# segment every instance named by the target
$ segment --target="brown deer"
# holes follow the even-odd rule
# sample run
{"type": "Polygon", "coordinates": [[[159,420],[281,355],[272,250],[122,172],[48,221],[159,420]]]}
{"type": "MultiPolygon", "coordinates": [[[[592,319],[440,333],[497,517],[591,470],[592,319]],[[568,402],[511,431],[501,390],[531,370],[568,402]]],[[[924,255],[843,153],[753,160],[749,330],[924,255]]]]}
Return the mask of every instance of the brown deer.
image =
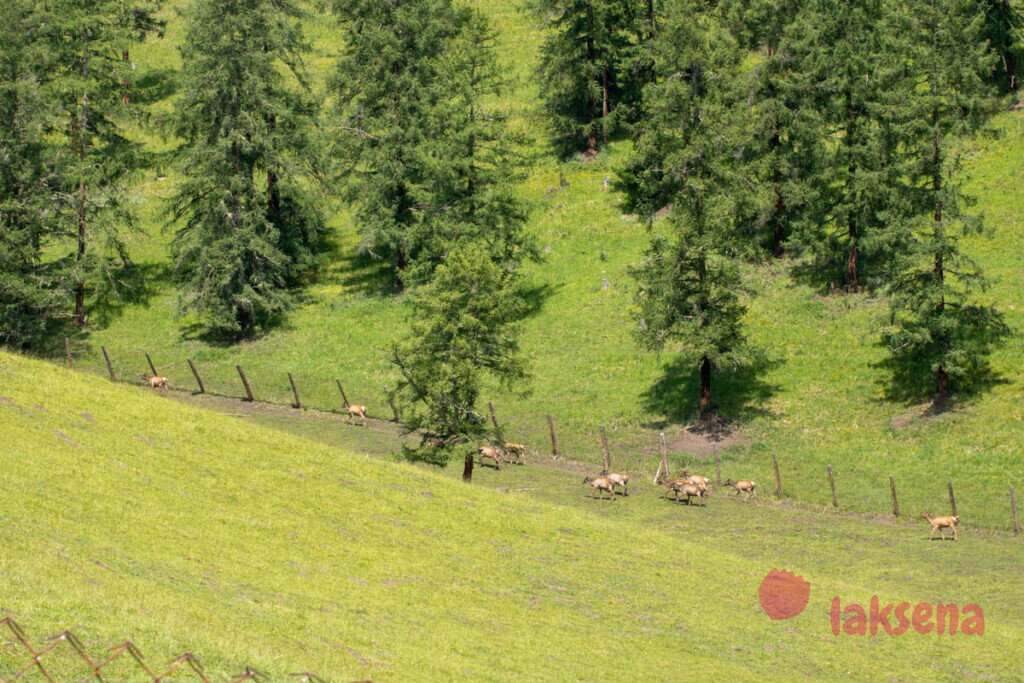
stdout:
{"type": "Polygon", "coordinates": [[[610,473],[606,470],[602,470],[601,475],[607,477],[612,483],[614,487],[616,485],[622,487],[623,491],[622,490],[623,495],[628,495],[628,490],[629,476],[624,474],[616,473],[610,473]]]}
{"type": "Polygon", "coordinates": [[[505,442],[503,450],[507,457],[509,463],[522,464],[524,460],[525,452],[526,448],[524,444],[512,442],[505,442]]]}
{"type": "Polygon", "coordinates": [[[584,484],[588,484],[593,487],[592,498],[600,491],[601,493],[601,497],[603,500],[603,492],[607,490],[610,494],[610,500],[614,500],[615,493],[612,482],[608,477],[604,476],[593,477],[587,476],[583,481],[584,484]]]}
{"type": "Polygon", "coordinates": [[[699,486],[705,490],[709,488],[710,480],[707,478],[698,474],[689,474],[685,469],[680,473],[679,477],[689,482],[699,486]]]}
{"type": "Polygon", "coordinates": [[[737,496],[739,496],[741,492],[747,494],[746,498],[747,500],[756,495],[756,482],[749,480],[743,479],[735,481],[728,479],[724,483],[724,485],[733,487],[736,491],[737,496]]]}
{"type": "Polygon", "coordinates": [[[168,378],[161,376],[155,376],[141,375],[141,377],[147,381],[151,389],[163,388],[165,391],[169,391],[168,378]]]}
{"type": "Polygon", "coordinates": [[[502,450],[497,447],[486,445],[478,446],[480,465],[483,466],[483,459],[486,457],[492,459],[496,464],[496,469],[501,470],[501,460],[502,450]]]}
{"type": "Polygon", "coordinates": [[[942,540],[944,540],[944,528],[950,528],[953,532],[953,540],[957,541],[957,532],[958,516],[945,516],[931,517],[927,511],[921,514],[931,524],[931,531],[930,540],[933,540],[935,531],[939,529],[942,540]]]}
{"type": "Polygon", "coordinates": [[[360,417],[362,420],[362,426],[366,427],[366,419],[367,407],[364,405],[347,405],[346,403],[345,407],[348,412],[349,420],[351,423],[354,417],[360,417]]]}

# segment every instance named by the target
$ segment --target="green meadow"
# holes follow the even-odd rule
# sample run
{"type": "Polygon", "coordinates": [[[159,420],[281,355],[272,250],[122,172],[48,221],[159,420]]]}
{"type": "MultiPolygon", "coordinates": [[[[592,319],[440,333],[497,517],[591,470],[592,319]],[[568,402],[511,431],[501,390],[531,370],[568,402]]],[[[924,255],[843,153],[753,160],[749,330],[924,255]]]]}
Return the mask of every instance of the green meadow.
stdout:
{"type": "MultiPolygon", "coordinates": [[[[831,513],[763,500],[745,503],[717,490],[704,506],[672,503],[643,477],[635,476],[628,496],[592,500],[573,465],[478,468],[473,486],[457,481],[456,473],[369,457],[330,443],[360,429],[310,413],[303,436],[248,421],[18,356],[0,353],[0,427],[10,438],[0,452],[0,481],[4,510],[0,533],[0,614],[14,618],[35,642],[70,627],[93,656],[130,638],[154,668],[181,652],[196,652],[212,680],[225,680],[251,666],[281,681],[291,672],[312,671],[329,680],[531,679],[542,680],[841,677],[907,679],[1021,678],[1019,644],[1024,633],[1024,602],[1017,576],[1024,568],[1022,544],[1006,534],[964,528],[957,543],[930,541],[922,520],[893,521],[831,513]],[[984,611],[984,635],[832,635],[829,612],[832,597],[868,606],[872,595],[887,603],[978,604],[984,611]],[[811,583],[807,609],[790,620],[771,621],[758,602],[758,586],[771,568],[791,570],[811,583]]],[[[65,647],[43,659],[56,680],[78,679],[89,672],[65,647]]],[[[0,679],[27,664],[28,659],[6,633],[0,647],[0,679]]],[[[126,656],[104,671],[106,680],[139,680],[126,656]]]]}
{"type": "MultiPolygon", "coordinates": [[[[529,227],[544,250],[544,261],[525,268],[531,314],[524,323],[522,344],[531,365],[532,379],[512,394],[493,388],[487,393],[509,438],[527,443],[535,452],[550,452],[546,415],[554,415],[560,453],[579,462],[600,463],[599,426],[606,427],[614,464],[653,473],[659,453],[658,434],[665,432],[672,466],[708,469],[716,451],[729,475],[772,481],[771,453],[777,454],[785,495],[813,506],[832,504],[826,466],[833,465],[842,509],[878,515],[890,509],[889,475],[894,476],[903,507],[910,512],[947,510],[947,481],[952,481],[964,524],[995,530],[1011,528],[1009,486],[1021,487],[1022,381],[1023,347],[1017,334],[992,358],[997,380],[985,390],[937,414],[923,398],[890,398],[877,329],[886,305],[871,295],[831,296],[826,284],[794,280],[787,262],[748,265],[746,273],[747,332],[766,359],[736,375],[716,375],[713,388],[717,412],[727,426],[726,434],[695,434],[696,369],[675,364],[671,348],[659,356],[639,351],[634,343],[633,284],[627,270],[639,260],[648,238],[645,225],[619,210],[619,196],[605,185],[630,149],[628,141],[614,142],[595,162],[556,161],[545,142],[532,75],[541,34],[539,21],[507,1],[486,4],[497,30],[510,84],[502,102],[533,137],[530,172],[519,191],[533,206],[529,227]]],[[[344,205],[331,206],[335,251],[329,265],[282,326],[253,341],[231,346],[212,345],[188,334],[190,320],[178,317],[166,246],[174,235],[164,213],[178,177],[175,166],[161,155],[133,187],[141,229],[131,237],[133,255],[149,275],[150,291],[104,316],[95,315],[88,336],[73,341],[78,366],[106,374],[99,346],[107,347],[119,378],[131,379],[148,370],[144,351],[177,389],[196,389],[185,358],[195,360],[209,391],[235,397],[243,395],[235,367],[242,364],[258,399],[287,405],[292,399],[287,373],[295,376],[303,406],[336,411],[342,402],[334,380],[340,378],[351,401],[369,405],[371,417],[390,418],[383,388],[396,380],[385,353],[406,327],[409,304],[386,288],[387,274],[360,253],[357,232],[344,205]]],[[[972,239],[966,248],[996,283],[985,295],[995,302],[1015,331],[1022,328],[1021,252],[1024,158],[1024,112],[998,115],[992,126],[998,134],[965,141],[964,177],[991,229],[990,237],[972,239]]],[[[329,16],[313,13],[306,24],[314,50],[307,60],[315,88],[321,89],[339,51],[338,32],[329,16]]],[[[140,65],[174,68],[182,23],[169,8],[167,32],[138,49],[140,65]]],[[[137,134],[162,153],[174,144],[148,127],[137,134]]],[[[173,107],[173,97],[153,106],[153,124],[173,107]]]]}

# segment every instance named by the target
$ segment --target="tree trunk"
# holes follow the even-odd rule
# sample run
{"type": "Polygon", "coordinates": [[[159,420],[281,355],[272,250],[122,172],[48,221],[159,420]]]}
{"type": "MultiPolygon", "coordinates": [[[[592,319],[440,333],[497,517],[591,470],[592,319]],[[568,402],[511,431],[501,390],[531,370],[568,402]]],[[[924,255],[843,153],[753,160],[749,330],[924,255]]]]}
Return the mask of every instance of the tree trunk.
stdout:
{"type": "Polygon", "coordinates": [[[607,68],[603,68],[602,94],[603,98],[602,109],[602,140],[605,145],[607,145],[607,119],[609,111],[609,97],[608,74],[607,68]]]}
{"type": "Polygon", "coordinates": [[[462,478],[464,482],[471,483],[472,479],[474,464],[474,455],[471,453],[467,453],[464,462],[464,468],[462,478]]]}
{"type": "Polygon", "coordinates": [[[936,402],[941,403],[948,399],[949,391],[948,385],[949,383],[949,377],[942,365],[939,365],[936,372],[937,389],[936,402]]]}
{"type": "MultiPolygon", "coordinates": [[[[596,135],[596,103],[593,96],[588,96],[588,106],[590,118],[590,123],[588,135],[588,150],[595,150],[597,146],[596,135]]],[[[586,39],[586,57],[588,62],[593,63],[595,60],[594,48],[592,38],[586,39]]]]}
{"type": "MultiPolygon", "coordinates": [[[[129,92],[128,94],[130,84],[129,77],[126,75],[123,81],[122,94],[122,104],[126,106],[130,103],[129,92]]],[[[129,51],[125,49],[122,54],[123,61],[127,64],[130,60],[129,51]]]]}
{"type": "MultiPolygon", "coordinates": [[[[859,285],[857,260],[858,256],[858,230],[855,215],[855,208],[851,208],[847,217],[850,242],[845,279],[845,283],[848,288],[855,288],[859,285]]],[[[856,134],[856,125],[852,101],[852,95],[848,89],[845,94],[846,126],[844,142],[848,147],[854,145],[856,134]]],[[[852,162],[852,154],[848,169],[848,176],[847,183],[852,182],[852,178],[856,170],[856,165],[852,162]]],[[[849,186],[845,189],[849,193],[849,186]]]]}
{"type": "Polygon", "coordinates": [[[277,179],[276,174],[272,171],[267,171],[267,210],[268,216],[274,216],[280,212],[280,193],[277,184],[277,179]]]}
{"type": "Polygon", "coordinates": [[[84,32],[82,71],[83,77],[83,89],[81,103],[81,121],[79,131],[79,144],[80,173],[78,207],[78,240],[76,261],[80,270],[75,293],[75,313],[74,318],[75,324],[81,327],[85,325],[84,302],[84,278],[80,269],[84,267],[86,247],[86,201],[85,166],[87,142],[88,108],[88,102],[86,81],[88,72],[88,28],[84,32]]]}
{"type": "Polygon", "coordinates": [[[849,233],[851,240],[848,254],[846,275],[845,276],[845,284],[850,288],[856,288],[858,285],[858,268],[857,264],[858,252],[856,239],[857,235],[856,225],[851,221],[849,228],[849,233]]]}
{"type": "MultiPolygon", "coordinates": [[[[772,254],[776,258],[781,258],[784,252],[783,246],[784,236],[784,223],[783,219],[784,205],[781,189],[781,175],[777,165],[777,161],[775,161],[773,171],[773,187],[775,198],[775,213],[774,218],[775,224],[773,238],[772,254]]],[[[780,145],[780,137],[777,129],[771,139],[770,145],[773,150],[777,149],[780,145]]]]}
{"type": "Polygon", "coordinates": [[[1016,56],[1012,49],[1005,53],[1004,58],[1004,63],[1007,74],[1007,89],[1010,94],[1015,94],[1017,90],[1016,68],[1017,70],[1016,56]]]}
{"type": "Polygon", "coordinates": [[[711,362],[706,356],[701,359],[700,368],[699,410],[702,414],[709,410],[711,403],[711,362]]]}

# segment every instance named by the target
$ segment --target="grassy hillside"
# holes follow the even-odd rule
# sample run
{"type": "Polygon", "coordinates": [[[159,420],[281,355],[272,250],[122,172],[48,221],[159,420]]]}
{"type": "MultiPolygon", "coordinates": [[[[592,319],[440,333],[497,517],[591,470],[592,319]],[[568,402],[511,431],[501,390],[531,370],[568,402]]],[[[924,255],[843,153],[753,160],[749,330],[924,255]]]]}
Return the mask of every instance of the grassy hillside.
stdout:
{"type": "MultiPolygon", "coordinates": [[[[746,678],[779,675],[885,677],[915,679],[1024,676],[1014,645],[1024,636],[1024,603],[1016,577],[1024,568],[1022,546],[988,534],[962,533],[959,543],[928,542],[921,523],[911,527],[714,498],[705,509],[660,501],[654,488],[635,482],[632,495],[604,503],[587,498],[575,474],[523,467],[517,473],[482,471],[473,487],[408,465],[393,465],[168,400],[147,390],[121,386],[0,353],[0,430],[19,436],[0,449],[0,497],[5,503],[0,535],[0,613],[13,617],[38,638],[71,626],[92,653],[130,637],[154,664],[185,650],[198,652],[212,675],[223,678],[248,664],[273,675],[312,670],[331,680],[471,679],[746,678]],[[866,605],[874,593],[885,601],[979,603],[987,612],[984,636],[832,636],[827,613],[832,595],[866,605]],[[794,570],[813,585],[805,613],[786,622],[770,622],[758,603],[758,585],[772,566],[794,570]],[[506,492],[517,476],[544,490],[557,504],[529,492],[506,492]]],[[[0,646],[0,679],[25,662],[9,642],[0,646]]],[[[68,656],[45,660],[61,680],[82,673],[68,656]]],[[[127,663],[107,678],[130,681],[127,663]]]]}
{"type": "MultiPolygon", "coordinates": [[[[1024,434],[1021,367],[1024,351],[1018,334],[993,359],[1001,383],[949,412],[933,415],[925,404],[887,399],[883,352],[875,335],[883,303],[864,296],[826,297],[820,289],[792,280],[784,264],[748,268],[749,334],[769,361],[736,377],[716,379],[715,395],[720,415],[734,426],[734,438],[717,446],[685,431],[695,408],[695,376],[691,368],[674,366],[671,351],[659,357],[637,351],[632,336],[630,265],[637,262],[646,242],[645,228],[618,210],[616,195],[602,186],[628,151],[628,143],[615,143],[593,164],[555,162],[544,145],[531,74],[541,36],[535,20],[518,12],[510,0],[486,4],[500,32],[501,56],[514,80],[505,101],[536,137],[536,164],[520,192],[535,205],[529,227],[546,251],[546,261],[526,269],[535,312],[526,323],[523,344],[534,375],[526,396],[489,395],[511,435],[541,450],[549,449],[545,414],[554,414],[562,453],[581,461],[600,461],[599,425],[606,425],[615,461],[634,468],[654,469],[658,432],[665,430],[675,465],[694,464],[718,446],[728,471],[764,480],[771,479],[770,453],[778,454],[786,494],[817,505],[831,501],[825,466],[834,465],[843,507],[876,514],[889,508],[888,475],[893,474],[909,509],[937,508],[945,497],[947,479],[955,483],[961,515],[974,525],[1005,529],[1010,524],[1008,486],[1024,487],[1018,443],[1024,434]],[[554,190],[562,176],[571,184],[554,190]]],[[[147,235],[136,237],[132,251],[153,275],[151,295],[97,326],[89,338],[75,343],[80,365],[105,373],[98,346],[108,347],[120,376],[134,376],[146,369],[144,350],[179,388],[193,387],[185,356],[196,359],[209,389],[238,397],[241,392],[234,365],[243,364],[259,398],[285,403],[291,400],[286,372],[294,373],[306,406],[336,409],[341,403],[332,379],[341,377],[351,400],[370,405],[371,414],[389,416],[382,389],[395,380],[385,358],[386,346],[403,332],[408,311],[407,302],[379,290],[379,271],[356,254],[356,229],[341,206],[332,219],[339,248],[331,266],[281,328],[253,342],[224,348],[185,336],[176,309],[160,214],[177,176],[163,166],[139,181],[137,198],[147,235]]],[[[1015,330],[1022,329],[1024,256],[1017,247],[1024,233],[1020,207],[1024,205],[1024,115],[1019,111],[996,119],[1002,139],[969,141],[968,181],[995,232],[992,240],[972,240],[967,249],[998,282],[990,294],[1015,330]]],[[[337,32],[328,17],[315,15],[308,24],[316,50],[309,63],[320,85],[338,51],[337,32]]],[[[171,13],[167,34],[139,51],[140,63],[174,65],[183,27],[171,13]]]]}

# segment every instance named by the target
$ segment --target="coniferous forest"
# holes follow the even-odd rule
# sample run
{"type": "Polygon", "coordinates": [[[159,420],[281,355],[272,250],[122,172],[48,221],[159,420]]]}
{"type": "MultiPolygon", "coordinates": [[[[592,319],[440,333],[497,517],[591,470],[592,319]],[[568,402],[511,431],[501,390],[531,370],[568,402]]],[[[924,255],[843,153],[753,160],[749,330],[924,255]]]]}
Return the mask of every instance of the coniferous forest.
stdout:
{"type": "Polygon", "coordinates": [[[796,277],[828,291],[867,292],[885,302],[887,319],[876,327],[895,386],[932,387],[937,401],[984,385],[989,356],[1012,332],[986,293],[988,278],[961,246],[963,238],[999,230],[976,212],[961,179],[961,139],[986,133],[989,118],[1016,102],[1022,12],[1009,0],[932,0],[914,5],[887,0],[731,0],[703,1],[533,0],[517,9],[544,31],[537,62],[530,67],[540,98],[522,105],[537,125],[525,128],[501,97],[511,85],[486,12],[452,0],[310,3],[293,0],[197,0],[168,7],[158,0],[11,0],[2,7],[0,279],[0,340],[11,348],[44,352],[66,334],[85,335],[147,290],[150,273],[136,265],[128,245],[139,227],[131,183],[159,157],[181,175],[173,196],[160,208],[182,327],[217,343],[238,343],[285,325],[309,282],[338,259],[327,223],[341,210],[359,233],[359,254],[382,267],[390,296],[411,295],[414,309],[406,339],[385,352],[400,379],[394,395],[413,410],[413,426],[442,441],[479,432],[483,421],[476,410],[481,376],[510,385],[529,376],[516,336],[529,297],[520,274],[525,263],[545,267],[540,243],[526,227],[533,206],[516,189],[538,157],[587,164],[616,141],[630,144],[605,182],[620,194],[620,208],[648,229],[648,248],[632,269],[632,316],[638,349],[672,352],[698,378],[695,402],[702,415],[714,407],[716,379],[764,358],[745,330],[744,267],[781,259],[796,277]],[[178,69],[137,70],[131,55],[164,30],[169,11],[185,25],[178,69]],[[322,89],[311,85],[307,20],[314,12],[340,36],[322,89]],[[171,114],[152,117],[150,104],[172,101],[171,114]],[[170,141],[158,153],[139,131],[170,141]]]}

